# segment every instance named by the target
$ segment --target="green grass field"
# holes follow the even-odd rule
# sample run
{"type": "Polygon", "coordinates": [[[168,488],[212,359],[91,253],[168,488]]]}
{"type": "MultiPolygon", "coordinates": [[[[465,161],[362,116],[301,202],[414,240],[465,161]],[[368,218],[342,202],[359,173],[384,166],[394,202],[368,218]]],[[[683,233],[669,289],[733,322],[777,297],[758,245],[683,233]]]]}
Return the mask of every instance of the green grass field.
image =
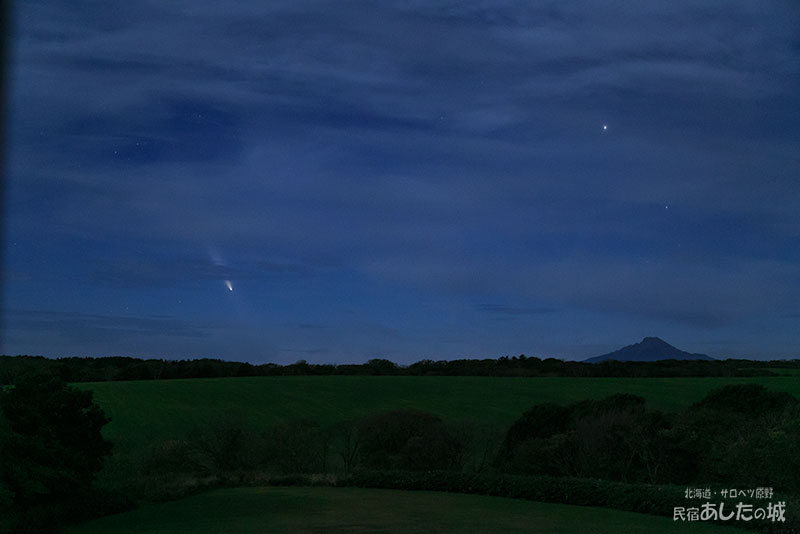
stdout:
{"type": "MultiPolygon", "coordinates": [[[[220,419],[234,417],[250,428],[265,428],[283,421],[305,417],[325,425],[399,408],[413,408],[435,413],[450,422],[463,421],[493,425],[502,430],[534,404],[549,402],[562,404],[619,393],[631,393],[645,397],[650,407],[668,411],[681,409],[703,398],[709,391],[728,384],[755,383],[800,397],[800,379],[795,376],[742,378],[555,378],[426,377],[298,376],[86,383],[75,386],[93,391],[96,400],[113,420],[104,431],[121,452],[100,477],[113,488],[135,473],[139,463],[123,459],[135,457],[154,441],[183,437],[194,428],[212,425],[220,419]]],[[[104,518],[75,528],[70,532],[233,532],[504,532],[735,532],[731,529],[699,524],[674,523],[668,519],[607,509],[538,503],[482,496],[347,488],[249,488],[215,490],[175,502],[148,505],[124,514],[104,518]]]]}
{"type": "Polygon", "coordinates": [[[248,533],[382,533],[453,533],[476,532],[490,534],[535,533],[574,533],[615,534],[631,532],[696,534],[748,532],[742,530],[699,523],[676,523],[667,518],[596,508],[540,503],[494,497],[427,492],[412,492],[347,488],[270,487],[266,488],[241,488],[216,490],[174,502],[145,506],[133,511],[99,519],[68,530],[70,534],[178,533],[195,534],[224,532],[229,534],[248,533]]]}
{"type": "Polygon", "coordinates": [[[699,400],[711,390],[727,384],[756,383],[777,391],[787,391],[800,398],[800,378],[791,376],[746,378],[539,378],[300,376],[82,383],[75,386],[92,390],[96,400],[113,421],[105,429],[106,436],[124,449],[157,440],[180,437],[193,428],[227,417],[236,416],[247,426],[261,429],[288,419],[304,418],[327,424],[399,408],[414,408],[435,413],[449,421],[467,420],[492,423],[504,428],[534,404],[548,402],[563,404],[589,398],[599,398],[619,392],[633,393],[644,397],[650,407],[665,410],[677,410],[699,400]]]}

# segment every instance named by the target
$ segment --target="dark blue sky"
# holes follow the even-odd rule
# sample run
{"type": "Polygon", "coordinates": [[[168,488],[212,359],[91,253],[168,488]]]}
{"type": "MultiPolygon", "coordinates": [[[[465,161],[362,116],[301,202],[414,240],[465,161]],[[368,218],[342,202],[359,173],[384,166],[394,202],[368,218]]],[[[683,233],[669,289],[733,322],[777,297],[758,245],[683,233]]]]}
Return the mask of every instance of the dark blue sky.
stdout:
{"type": "Polygon", "coordinates": [[[605,2],[223,2],[190,0],[169,2],[16,2],[9,72],[2,352],[65,356],[216,357],[257,362],[357,362],[379,356],[406,364],[423,358],[494,357],[509,354],[585,359],[654,334],[685,350],[723,357],[800,358],[800,8],[796,2],[733,1],[605,2]]]}

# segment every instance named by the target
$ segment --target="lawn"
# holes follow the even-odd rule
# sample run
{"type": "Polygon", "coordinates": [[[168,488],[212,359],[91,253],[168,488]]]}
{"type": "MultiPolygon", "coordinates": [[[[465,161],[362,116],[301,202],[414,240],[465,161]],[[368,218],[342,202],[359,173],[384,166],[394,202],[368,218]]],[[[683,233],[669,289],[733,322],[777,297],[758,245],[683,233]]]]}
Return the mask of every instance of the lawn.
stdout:
{"type": "Polygon", "coordinates": [[[320,487],[222,489],[167,503],[144,506],[133,511],[103,518],[68,530],[69,534],[185,533],[196,534],[224,532],[228,534],[249,533],[382,533],[453,533],[476,532],[490,534],[537,533],[563,534],[570,533],[616,534],[625,532],[670,533],[732,533],[748,531],[699,523],[676,523],[667,518],[597,508],[541,503],[495,497],[428,492],[320,487]]]}
{"type": "Polygon", "coordinates": [[[777,391],[787,391],[800,398],[800,379],[791,376],[744,378],[505,378],[483,377],[427,377],[299,376],[295,377],[260,377],[84,383],[75,386],[92,390],[96,400],[113,421],[105,429],[106,436],[124,449],[157,440],[180,437],[193,428],[221,418],[237,417],[247,426],[263,428],[288,419],[304,418],[327,424],[398,408],[414,408],[435,413],[449,421],[466,420],[491,423],[504,428],[534,404],[548,402],[564,404],[588,398],[600,398],[620,391],[644,396],[650,407],[665,410],[677,410],[699,400],[711,390],[727,384],[758,383],[777,391]]]}

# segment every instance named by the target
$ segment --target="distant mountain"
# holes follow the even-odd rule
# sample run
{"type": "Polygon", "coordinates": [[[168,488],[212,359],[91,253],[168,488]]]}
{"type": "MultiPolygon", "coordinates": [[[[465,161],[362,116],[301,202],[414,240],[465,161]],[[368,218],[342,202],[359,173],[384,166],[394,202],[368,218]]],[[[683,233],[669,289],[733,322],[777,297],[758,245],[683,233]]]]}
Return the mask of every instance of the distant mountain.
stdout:
{"type": "Polygon", "coordinates": [[[587,359],[586,362],[593,363],[610,360],[625,361],[654,361],[671,359],[678,360],[712,360],[715,359],[703,354],[689,353],[676,348],[657,337],[645,337],[641,342],[631,345],[626,346],[616,351],[587,359]]]}

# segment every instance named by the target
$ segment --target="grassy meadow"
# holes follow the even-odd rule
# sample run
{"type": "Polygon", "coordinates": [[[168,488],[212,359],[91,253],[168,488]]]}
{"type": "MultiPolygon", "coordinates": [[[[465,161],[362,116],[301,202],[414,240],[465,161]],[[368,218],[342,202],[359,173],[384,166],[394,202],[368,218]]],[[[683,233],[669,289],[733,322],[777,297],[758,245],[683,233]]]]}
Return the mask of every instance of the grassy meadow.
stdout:
{"type": "Polygon", "coordinates": [[[395,533],[451,533],[473,532],[505,534],[539,532],[557,534],[590,531],[596,534],[615,534],[623,532],[673,533],[678,532],[687,534],[748,532],[743,530],[700,523],[674,523],[671,519],[599,508],[540,503],[496,497],[429,492],[317,487],[268,487],[264,488],[239,488],[215,490],[174,502],[147,505],[129,512],[99,519],[67,530],[71,534],[141,534],[162,532],[196,534],[218,532],[237,533],[307,533],[314,532],[339,533],[349,532],[390,534],[395,533]]]}
{"type": "Polygon", "coordinates": [[[797,376],[730,378],[538,378],[371,376],[298,376],[294,377],[255,377],[80,383],[76,387],[92,390],[96,401],[113,420],[104,429],[105,436],[125,451],[158,440],[176,438],[195,428],[226,418],[235,417],[248,427],[263,428],[284,421],[303,418],[326,424],[357,418],[397,408],[412,408],[437,414],[447,421],[470,421],[506,427],[534,404],[549,402],[564,404],[591,398],[600,398],[616,393],[629,393],[644,396],[649,407],[666,411],[679,410],[701,399],[710,391],[728,384],[756,383],[776,391],[786,391],[800,398],[800,380],[797,376]]]}
{"type": "MultiPolygon", "coordinates": [[[[327,426],[396,409],[415,409],[436,414],[449,423],[473,423],[502,437],[508,427],[533,405],[549,402],[564,405],[587,399],[600,399],[616,393],[630,393],[646,398],[648,408],[676,412],[704,398],[711,391],[730,384],[757,384],[800,397],[800,377],[796,376],[729,378],[516,378],[433,376],[304,376],[96,382],[74,384],[76,388],[92,390],[95,400],[112,420],[102,432],[118,447],[97,479],[103,487],[125,491],[129,487],[171,499],[184,495],[180,500],[155,504],[151,502],[129,512],[102,518],[71,528],[71,533],[182,532],[383,532],[583,532],[591,525],[591,532],[735,532],[732,528],[699,523],[675,523],[668,518],[607,509],[544,503],[477,495],[338,487],[251,487],[217,489],[197,494],[190,475],[186,491],[181,489],[182,479],[167,472],[160,478],[139,474],[153,444],[187,437],[193,430],[218,428],[220,421],[234,421],[243,428],[265,430],[280,423],[305,419],[327,426]]],[[[161,501],[157,496],[144,501],[161,501]]]]}

